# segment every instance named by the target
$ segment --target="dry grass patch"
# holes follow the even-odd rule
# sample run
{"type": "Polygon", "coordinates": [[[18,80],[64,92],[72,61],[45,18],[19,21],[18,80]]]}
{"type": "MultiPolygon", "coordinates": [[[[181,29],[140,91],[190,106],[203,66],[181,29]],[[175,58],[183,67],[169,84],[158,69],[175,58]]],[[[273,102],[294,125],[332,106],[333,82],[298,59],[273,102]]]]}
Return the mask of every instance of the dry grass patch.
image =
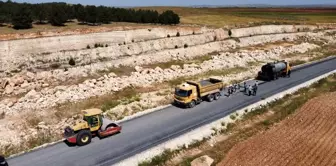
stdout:
{"type": "Polygon", "coordinates": [[[28,116],[27,114],[26,121],[28,125],[29,126],[33,128],[37,126],[42,120],[42,117],[38,115],[34,114],[29,114],[28,116]]]}
{"type": "Polygon", "coordinates": [[[111,68],[106,71],[100,71],[100,74],[110,73],[112,72],[116,74],[116,75],[120,77],[121,76],[130,76],[132,72],[136,72],[135,71],[134,67],[128,66],[121,66],[117,67],[111,68]]]}
{"type": "Polygon", "coordinates": [[[336,15],[333,9],[300,9],[286,8],[288,9],[280,8],[200,8],[178,7],[140,7],[147,9],[157,10],[161,12],[165,10],[172,10],[177,13],[181,16],[181,23],[186,24],[190,24],[205,25],[213,27],[219,27],[221,28],[226,26],[231,27],[242,27],[259,25],[268,24],[303,24],[326,23],[335,23],[336,15]]]}
{"type": "Polygon", "coordinates": [[[56,109],[55,116],[61,119],[65,118],[69,118],[76,114],[80,113],[81,110],[92,108],[100,108],[104,111],[106,111],[117,106],[121,104],[128,104],[136,101],[140,101],[140,94],[142,93],[146,93],[156,91],[160,89],[161,88],[165,88],[166,86],[167,85],[157,86],[152,85],[154,86],[142,87],[127,87],[119,91],[112,94],[108,94],[106,95],[93,97],[85,100],[74,103],[67,103],[60,105],[55,108],[56,109]]]}
{"type": "Polygon", "coordinates": [[[192,76],[184,77],[180,77],[172,80],[166,81],[171,87],[173,87],[184,82],[186,80],[197,80],[208,77],[213,76],[225,76],[230,74],[234,74],[248,70],[246,69],[248,68],[240,67],[237,67],[233,68],[225,69],[213,70],[203,73],[192,76]]]}
{"type": "Polygon", "coordinates": [[[196,57],[192,59],[182,60],[174,60],[167,62],[156,63],[152,64],[142,65],[143,68],[152,68],[159,67],[163,69],[167,69],[171,67],[173,65],[177,65],[181,67],[185,64],[190,64],[194,63],[196,64],[200,64],[205,61],[213,59],[212,58],[212,56],[216,53],[212,53],[212,54],[200,56],[196,57]]]}

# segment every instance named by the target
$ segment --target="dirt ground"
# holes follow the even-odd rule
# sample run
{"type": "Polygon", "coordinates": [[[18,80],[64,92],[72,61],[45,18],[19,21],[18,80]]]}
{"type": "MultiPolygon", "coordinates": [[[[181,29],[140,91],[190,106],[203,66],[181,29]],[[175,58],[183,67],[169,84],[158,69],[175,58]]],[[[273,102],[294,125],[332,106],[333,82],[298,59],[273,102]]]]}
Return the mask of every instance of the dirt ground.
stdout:
{"type": "Polygon", "coordinates": [[[328,165],[336,165],[336,148],[335,144],[336,138],[336,127],[334,119],[336,118],[336,92],[312,99],[308,102],[295,114],[269,130],[266,132],[258,135],[238,144],[233,148],[229,152],[223,161],[218,164],[218,166],[233,166],[240,165],[244,166],[269,165],[273,166],[282,165],[290,166],[309,165],[317,165],[321,166],[328,165]]]}

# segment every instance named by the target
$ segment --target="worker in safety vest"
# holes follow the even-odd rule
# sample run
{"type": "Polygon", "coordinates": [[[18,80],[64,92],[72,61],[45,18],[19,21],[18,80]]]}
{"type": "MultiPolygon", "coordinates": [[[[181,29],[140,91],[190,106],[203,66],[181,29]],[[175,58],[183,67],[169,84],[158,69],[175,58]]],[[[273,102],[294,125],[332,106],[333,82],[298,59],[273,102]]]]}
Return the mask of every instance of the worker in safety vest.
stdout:
{"type": "Polygon", "coordinates": [[[287,77],[290,77],[291,71],[291,67],[287,61],[287,65],[286,72],[287,77]]]}

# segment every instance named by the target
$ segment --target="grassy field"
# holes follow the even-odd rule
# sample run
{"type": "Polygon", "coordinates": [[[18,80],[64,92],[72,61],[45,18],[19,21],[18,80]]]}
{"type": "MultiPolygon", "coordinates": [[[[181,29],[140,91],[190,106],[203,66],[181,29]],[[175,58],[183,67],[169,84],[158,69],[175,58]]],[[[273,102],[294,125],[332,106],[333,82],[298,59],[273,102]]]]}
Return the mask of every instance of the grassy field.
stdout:
{"type": "Polygon", "coordinates": [[[274,23],[281,24],[279,23],[291,24],[295,23],[300,24],[330,23],[336,23],[336,9],[293,9],[259,8],[191,8],[175,7],[171,8],[167,7],[148,7],[145,9],[151,9],[160,11],[169,10],[173,10],[181,16],[181,22],[184,24],[191,24],[206,25],[214,27],[237,26],[237,27],[249,25],[269,24],[274,23]]]}
{"type": "MultiPolygon", "coordinates": [[[[259,8],[198,8],[176,7],[143,7],[140,9],[147,9],[156,10],[160,12],[167,10],[172,10],[180,15],[182,24],[188,24],[213,27],[226,27],[230,28],[235,27],[241,27],[265,24],[304,24],[327,23],[336,23],[336,9],[303,9],[259,8]]],[[[157,26],[159,25],[147,24],[125,23],[118,23],[104,24],[100,26],[95,26],[79,25],[75,22],[66,23],[66,26],[58,27],[51,26],[50,24],[40,25],[36,25],[34,24],[32,29],[24,30],[15,30],[8,26],[0,26],[0,34],[21,33],[48,31],[62,31],[84,29],[88,29],[107,28],[111,29],[120,28],[124,29],[141,28],[157,26]]]]}

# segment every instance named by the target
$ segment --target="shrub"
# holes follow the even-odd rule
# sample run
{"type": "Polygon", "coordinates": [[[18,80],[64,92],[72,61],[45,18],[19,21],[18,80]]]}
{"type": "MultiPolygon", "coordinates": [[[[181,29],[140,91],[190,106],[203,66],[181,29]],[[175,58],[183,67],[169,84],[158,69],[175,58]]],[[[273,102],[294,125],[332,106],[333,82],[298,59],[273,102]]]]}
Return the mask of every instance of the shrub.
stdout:
{"type": "Polygon", "coordinates": [[[126,45],[126,42],[123,42],[124,45],[126,45]]]}
{"type": "Polygon", "coordinates": [[[170,38],[170,35],[168,33],[167,37],[170,38]]]}
{"type": "Polygon", "coordinates": [[[94,46],[95,48],[99,47],[99,44],[95,43],[94,46]]]}
{"type": "Polygon", "coordinates": [[[217,36],[214,36],[214,41],[218,40],[217,39],[217,36]]]}
{"type": "Polygon", "coordinates": [[[221,122],[221,126],[225,126],[225,122],[221,122]]]}
{"type": "Polygon", "coordinates": [[[176,35],[178,38],[180,35],[180,33],[178,31],[176,35]]]}
{"type": "Polygon", "coordinates": [[[266,126],[272,125],[271,124],[271,122],[269,120],[265,120],[261,123],[266,126]]]}
{"type": "Polygon", "coordinates": [[[179,46],[175,45],[175,49],[179,48],[177,47],[179,46]]]}
{"type": "Polygon", "coordinates": [[[108,47],[108,44],[106,44],[105,47],[108,47]]]}
{"type": "Polygon", "coordinates": [[[90,49],[91,48],[90,45],[86,45],[88,46],[85,48],[90,49]]]}
{"type": "Polygon", "coordinates": [[[76,65],[76,63],[74,59],[72,58],[70,58],[69,63],[69,65],[74,66],[76,65]]]}
{"type": "Polygon", "coordinates": [[[151,29],[148,29],[149,32],[151,32],[151,29]]]}
{"type": "Polygon", "coordinates": [[[187,48],[188,46],[188,44],[184,44],[184,48],[187,48]]]}
{"type": "Polygon", "coordinates": [[[192,34],[195,35],[195,34],[194,30],[192,34]]]}
{"type": "Polygon", "coordinates": [[[132,43],[134,43],[134,39],[132,39],[132,43]]]}
{"type": "Polygon", "coordinates": [[[231,38],[232,33],[231,29],[230,31],[229,29],[228,34],[231,38]]]}
{"type": "Polygon", "coordinates": [[[297,32],[300,32],[300,28],[299,29],[298,27],[297,32]]]}
{"type": "Polygon", "coordinates": [[[233,120],[237,119],[236,118],[236,116],[234,115],[230,115],[230,118],[233,120]]]}

